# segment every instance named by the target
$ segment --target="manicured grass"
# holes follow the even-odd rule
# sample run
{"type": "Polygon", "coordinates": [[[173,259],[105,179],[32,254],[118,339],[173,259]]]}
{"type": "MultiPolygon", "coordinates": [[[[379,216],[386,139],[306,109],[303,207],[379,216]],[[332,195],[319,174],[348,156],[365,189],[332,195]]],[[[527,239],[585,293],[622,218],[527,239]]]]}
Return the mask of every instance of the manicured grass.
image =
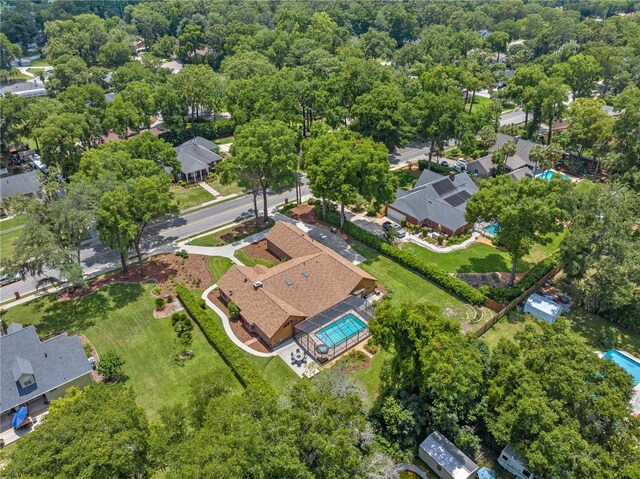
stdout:
{"type": "Polygon", "coordinates": [[[21,229],[20,229],[9,232],[0,234],[0,258],[12,258],[15,253],[16,246],[20,237],[21,233],[21,229]]]}
{"type": "MultiPolygon", "coordinates": [[[[298,380],[298,377],[284,361],[279,356],[267,357],[258,357],[242,350],[242,352],[247,358],[262,375],[269,384],[277,393],[281,393],[289,384],[298,380]]],[[[219,327],[223,329],[222,320],[212,309],[206,309],[207,313],[211,316],[219,327]]]]}
{"type": "Polygon", "coordinates": [[[38,67],[50,66],[50,64],[48,60],[46,58],[42,57],[41,58],[33,60],[31,60],[31,66],[38,67]]]}
{"type": "Polygon", "coordinates": [[[380,373],[385,360],[390,357],[390,353],[384,350],[380,350],[373,358],[369,368],[356,371],[350,374],[354,379],[365,387],[371,401],[375,400],[378,394],[380,385],[380,373]]]}
{"type": "Polygon", "coordinates": [[[0,233],[2,233],[9,229],[24,225],[25,220],[25,216],[21,215],[13,218],[0,221],[0,233]]]}
{"type": "Polygon", "coordinates": [[[588,179],[584,179],[580,181],[576,183],[575,182],[574,188],[576,192],[584,192],[588,191],[597,186],[597,184],[588,179]]]}
{"type": "Polygon", "coordinates": [[[31,68],[27,68],[27,72],[37,76],[41,74],[43,72],[44,68],[42,67],[29,67],[31,68]]]}
{"type": "Polygon", "coordinates": [[[16,69],[17,70],[12,71],[10,76],[9,76],[7,80],[29,80],[33,77],[31,77],[23,73],[16,69]]]}
{"type": "MultiPolygon", "coordinates": [[[[138,403],[153,417],[162,406],[185,402],[188,398],[189,385],[196,378],[219,367],[227,367],[222,359],[208,343],[198,328],[194,328],[192,349],[195,357],[184,362],[184,366],[177,365],[174,359],[175,349],[174,345],[175,335],[169,317],[158,319],[153,318],[154,299],[150,294],[153,284],[110,284],[84,298],[61,302],[56,300],[54,294],[8,309],[4,317],[7,323],[16,322],[27,324],[35,324],[41,336],[48,336],[57,332],[67,331],[71,334],[85,334],[100,354],[113,348],[122,354],[126,362],[124,369],[127,384],[131,385],[136,393],[138,403]]],[[[240,384],[234,380],[233,389],[241,390],[240,384]]]]}
{"type": "Polygon", "coordinates": [[[201,204],[215,199],[215,197],[203,188],[198,185],[186,188],[176,186],[172,186],[170,189],[174,196],[174,200],[179,210],[181,210],[201,204]]]}
{"type": "Polygon", "coordinates": [[[392,302],[398,304],[404,301],[413,303],[423,301],[432,303],[440,307],[444,315],[460,322],[464,322],[469,320],[474,316],[471,307],[446,292],[438,287],[379,253],[359,243],[355,242],[352,246],[360,254],[368,260],[359,266],[377,278],[378,282],[385,286],[393,291],[392,302]]]}
{"type": "Polygon", "coordinates": [[[236,184],[238,183],[232,183],[228,185],[223,185],[217,180],[213,180],[208,182],[213,189],[219,192],[223,196],[231,195],[232,194],[240,193],[244,191],[241,187],[236,184]]]}
{"type": "MultiPolygon", "coordinates": [[[[447,272],[468,273],[511,272],[511,260],[507,253],[495,247],[482,243],[477,242],[464,249],[448,253],[438,253],[412,243],[403,244],[403,249],[410,252],[421,259],[435,264],[447,272]]],[[[556,251],[565,233],[552,236],[552,241],[546,245],[534,245],[528,255],[518,262],[517,271],[521,273],[528,271],[531,267],[556,251]]]]}
{"type": "Polygon", "coordinates": [[[208,265],[210,270],[214,277],[212,282],[215,282],[221,278],[233,264],[233,263],[229,258],[217,256],[210,257],[208,265]]]}
{"type": "Polygon", "coordinates": [[[233,135],[232,136],[220,138],[213,140],[214,143],[219,145],[233,143],[234,139],[233,135]]]}
{"type": "Polygon", "coordinates": [[[241,261],[244,265],[252,267],[258,265],[262,265],[268,268],[274,266],[277,262],[262,258],[256,258],[251,256],[243,250],[239,249],[234,252],[234,256],[241,261]]]}

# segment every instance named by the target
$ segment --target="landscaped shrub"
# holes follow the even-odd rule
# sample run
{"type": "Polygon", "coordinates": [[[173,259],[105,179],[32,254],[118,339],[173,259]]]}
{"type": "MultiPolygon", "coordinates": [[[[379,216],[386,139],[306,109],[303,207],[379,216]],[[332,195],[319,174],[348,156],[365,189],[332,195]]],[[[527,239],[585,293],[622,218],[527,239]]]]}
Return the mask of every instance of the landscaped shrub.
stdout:
{"type": "Polygon", "coordinates": [[[183,129],[177,130],[177,129],[161,133],[160,137],[176,146],[185,142],[197,136],[200,136],[210,140],[232,136],[236,127],[231,119],[223,119],[216,121],[210,121],[191,124],[183,129]]]}
{"type": "Polygon", "coordinates": [[[177,290],[178,296],[182,302],[187,312],[200,328],[207,339],[234,373],[240,382],[245,388],[257,390],[266,396],[271,396],[275,394],[271,387],[247,359],[242,352],[231,340],[220,326],[216,324],[214,320],[208,312],[204,311],[200,308],[196,296],[183,285],[178,285],[177,290]]]}
{"type": "MultiPolygon", "coordinates": [[[[448,173],[452,170],[447,166],[439,164],[436,160],[432,160],[431,165],[431,171],[444,175],[448,175],[448,173]]],[[[418,160],[418,166],[420,170],[428,169],[428,160],[418,160]]]]}
{"type": "MultiPolygon", "coordinates": [[[[410,270],[420,275],[452,293],[474,305],[481,305],[487,298],[481,293],[468,284],[455,277],[433,264],[422,260],[413,255],[386,242],[374,234],[361,228],[350,221],[344,221],[343,230],[357,240],[371,248],[381,253],[410,270]]],[[[326,221],[336,226],[339,226],[339,216],[334,213],[327,213],[326,221]]],[[[321,208],[316,208],[316,215],[321,214],[321,208]]]]}
{"type": "Polygon", "coordinates": [[[231,318],[236,319],[238,319],[239,315],[239,309],[237,305],[233,302],[230,302],[228,305],[229,314],[231,318]]]}
{"type": "Polygon", "coordinates": [[[511,302],[526,291],[559,264],[557,254],[554,254],[535,265],[532,269],[527,272],[519,282],[512,287],[494,287],[490,288],[489,297],[498,302],[505,305],[511,302]]]}
{"type": "Polygon", "coordinates": [[[165,304],[165,299],[160,297],[155,299],[155,306],[156,310],[161,310],[164,308],[165,304]]]}
{"type": "Polygon", "coordinates": [[[188,252],[184,249],[182,249],[177,251],[176,251],[175,255],[180,257],[184,259],[187,259],[189,256],[188,252]]]}
{"type": "Polygon", "coordinates": [[[168,303],[172,303],[174,298],[173,297],[173,296],[169,294],[169,295],[166,296],[166,302],[168,303]]]}
{"type": "Polygon", "coordinates": [[[122,374],[125,361],[121,354],[116,351],[112,350],[106,352],[101,356],[97,366],[97,372],[109,380],[114,380],[120,377],[122,374]]]}

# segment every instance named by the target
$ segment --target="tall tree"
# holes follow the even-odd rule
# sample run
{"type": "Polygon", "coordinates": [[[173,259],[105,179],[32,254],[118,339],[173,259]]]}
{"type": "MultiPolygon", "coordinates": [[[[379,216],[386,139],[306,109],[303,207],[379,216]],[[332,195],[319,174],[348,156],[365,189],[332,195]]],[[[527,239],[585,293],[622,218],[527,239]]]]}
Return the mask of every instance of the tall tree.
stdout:
{"type": "Polygon", "coordinates": [[[14,70],[13,61],[19,58],[22,52],[21,48],[17,45],[11,43],[3,33],[0,33],[0,78],[6,82],[11,76],[14,70]]]}
{"type": "Polygon", "coordinates": [[[494,31],[489,34],[485,39],[491,50],[497,52],[496,62],[500,62],[500,53],[505,53],[509,42],[509,37],[508,33],[500,31],[494,31]]]}
{"type": "Polygon", "coordinates": [[[263,196],[263,211],[264,221],[268,222],[268,209],[267,198],[269,190],[280,192],[294,185],[294,171],[298,150],[297,144],[298,140],[297,134],[281,121],[271,121],[256,119],[238,128],[235,133],[235,138],[231,151],[232,156],[226,160],[230,164],[229,168],[237,168],[238,176],[253,185],[258,184],[263,196]]]}
{"type": "Polygon", "coordinates": [[[123,270],[127,272],[128,266],[127,259],[137,233],[137,228],[130,215],[124,213],[128,211],[128,198],[121,189],[115,190],[106,192],[101,198],[96,215],[96,226],[101,242],[107,246],[118,251],[120,255],[123,270]]]}
{"type": "Polygon", "coordinates": [[[571,87],[573,101],[580,97],[590,97],[595,87],[601,69],[599,64],[591,55],[585,54],[578,54],[569,58],[567,62],[556,65],[554,69],[562,78],[564,82],[571,87]]]}
{"type": "Polygon", "coordinates": [[[570,185],[566,181],[560,180],[545,181],[538,179],[533,180],[526,178],[515,182],[510,176],[504,175],[489,179],[481,184],[479,190],[467,202],[465,219],[470,222],[484,221],[500,224],[495,240],[506,249],[512,260],[512,267],[509,283],[510,287],[514,284],[518,261],[529,252],[533,244],[548,244],[552,239],[549,234],[560,232],[564,227],[561,222],[566,216],[566,212],[561,206],[563,197],[570,185]]]}
{"type": "Polygon", "coordinates": [[[134,395],[131,390],[119,385],[96,384],[81,391],[73,387],[64,398],[53,401],[46,417],[41,424],[17,443],[16,448],[2,472],[4,477],[59,477],[70,476],[103,479],[119,477],[140,477],[147,474],[150,464],[148,439],[149,429],[144,411],[136,404],[134,395]],[[34,453],[39,459],[34,462],[34,453]],[[94,439],[87,440],[88,435],[94,439]]]}

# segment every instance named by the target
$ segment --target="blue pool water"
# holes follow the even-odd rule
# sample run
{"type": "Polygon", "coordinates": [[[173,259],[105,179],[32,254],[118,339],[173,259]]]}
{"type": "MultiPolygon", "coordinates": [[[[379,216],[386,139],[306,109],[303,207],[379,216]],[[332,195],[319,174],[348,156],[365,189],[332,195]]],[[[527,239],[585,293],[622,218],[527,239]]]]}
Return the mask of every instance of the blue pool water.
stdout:
{"type": "Polygon", "coordinates": [[[640,384],[640,363],[614,349],[612,349],[606,353],[602,358],[611,360],[627,372],[633,377],[633,382],[634,386],[640,384]]]}
{"type": "Polygon", "coordinates": [[[333,347],[345,341],[366,328],[365,322],[363,322],[354,315],[349,313],[336,321],[316,332],[316,336],[325,344],[330,347],[333,347]]]}
{"type": "Polygon", "coordinates": [[[488,226],[484,229],[485,233],[486,233],[491,236],[496,236],[498,232],[499,228],[499,225],[496,223],[494,223],[488,226]]]}
{"type": "Polygon", "coordinates": [[[546,179],[544,180],[550,181],[553,176],[557,174],[560,175],[562,179],[569,179],[568,175],[558,173],[551,170],[548,170],[537,176],[537,178],[546,179]]]}

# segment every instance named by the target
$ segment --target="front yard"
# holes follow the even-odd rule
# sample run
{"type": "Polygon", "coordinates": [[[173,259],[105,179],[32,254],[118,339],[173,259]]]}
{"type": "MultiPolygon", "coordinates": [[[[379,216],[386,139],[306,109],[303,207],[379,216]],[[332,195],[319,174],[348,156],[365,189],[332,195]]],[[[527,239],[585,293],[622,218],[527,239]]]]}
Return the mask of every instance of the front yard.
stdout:
{"type": "MultiPolygon", "coordinates": [[[[65,331],[71,334],[84,334],[100,354],[112,349],[118,350],[126,360],[124,370],[127,377],[126,381],[136,392],[138,403],[153,417],[161,407],[169,404],[182,403],[187,400],[189,386],[192,380],[219,367],[227,367],[222,359],[208,343],[197,327],[193,331],[193,358],[185,361],[183,367],[174,362],[174,345],[175,335],[169,317],[158,319],[153,317],[154,297],[150,294],[153,284],[118,283],[105,286],[92,294],[76,300],[57,301],[52,294],[8,309],[2,318],[8,323],[35,324],[41,337],[65,331]]],[[[240,384],[234,380],[234,389],[241,390],[240,384]]]]}
{"type": "Polygon", "coordinates": [[[215,197],[199,185],[184,187],[175,185],[170,187],[170,191],[174,194],[174,201],[179,211],[191,207],[196,206],[209,201],[213,201],[215,197]]]}

